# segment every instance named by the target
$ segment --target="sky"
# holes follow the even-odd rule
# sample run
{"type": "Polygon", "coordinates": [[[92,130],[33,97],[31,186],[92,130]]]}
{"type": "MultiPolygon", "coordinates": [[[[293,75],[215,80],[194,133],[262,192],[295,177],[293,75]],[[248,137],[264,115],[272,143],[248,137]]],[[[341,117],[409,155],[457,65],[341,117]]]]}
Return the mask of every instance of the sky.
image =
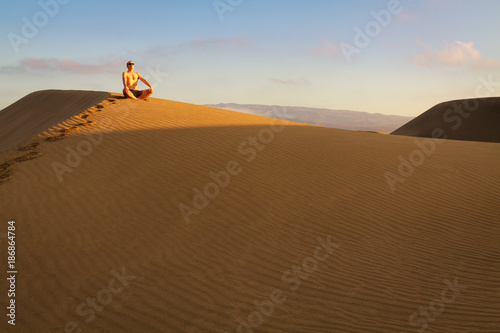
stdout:
{"type": "Polygon", "coordinates": [[[120,92],[124,88],[120,77],[130,59],[135,62],[135,69],[153,85],[154,97],[197,104],[235,103],[314,107],[408,116],[416,116],[438,103],[453,99],[500,96],[500,19],[500,0],[207,0],[144,0],[140,1],[52,0],[28,1],[7,0],[3,3],[0,24],[0,110],[33,91],[48,89],[90,90],[120,92]]]}

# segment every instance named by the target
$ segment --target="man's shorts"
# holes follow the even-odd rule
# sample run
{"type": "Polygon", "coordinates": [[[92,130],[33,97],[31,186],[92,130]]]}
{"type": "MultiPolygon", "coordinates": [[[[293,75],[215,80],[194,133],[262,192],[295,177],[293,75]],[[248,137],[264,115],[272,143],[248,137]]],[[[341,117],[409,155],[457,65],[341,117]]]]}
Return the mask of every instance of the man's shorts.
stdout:
{"type": "MultiPolygon", "coordinates": [[[[129,90],[137,99],[140,95],[141,97],[141,95],[143,91],[139,90],[133,90],[131,89],[129,90]]],[[[124,96],[128,98],[128,97],[124,92],[123,94],[124,96]]]]}

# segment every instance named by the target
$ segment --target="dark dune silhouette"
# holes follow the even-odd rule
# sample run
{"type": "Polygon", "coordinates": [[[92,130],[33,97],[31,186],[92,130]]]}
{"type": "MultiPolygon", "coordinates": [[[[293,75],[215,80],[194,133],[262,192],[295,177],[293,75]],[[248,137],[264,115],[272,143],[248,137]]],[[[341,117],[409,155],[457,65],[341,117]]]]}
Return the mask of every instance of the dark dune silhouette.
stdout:
{"type": "Polygon", "coordinates": [[[490,98],[482,98],[457,100],[440,103],[391,133],[394,135],[399,135],[421,137],[434,137],[457,140],[492,142],[500,142],[500,97],[492,97],[490,98]]]}

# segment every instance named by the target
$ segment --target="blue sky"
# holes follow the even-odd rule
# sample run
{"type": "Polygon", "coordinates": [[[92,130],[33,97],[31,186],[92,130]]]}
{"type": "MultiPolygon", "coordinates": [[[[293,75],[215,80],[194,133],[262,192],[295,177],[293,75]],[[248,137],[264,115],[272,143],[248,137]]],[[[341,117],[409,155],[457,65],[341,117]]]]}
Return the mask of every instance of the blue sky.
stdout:
{"type": "Polygon", "coordinates": [[[416,116],[436,104],[445,100],[500,95],[500,19],[500,0],[358,0],[166,0],[120,1],[42,0],[38,1],[7,1],[2,10],[0,49],[0,109],[33,91],[47,89],[77,89],[122,92],[121,74],[128,59],[136,62],[136,69],[154,85],[156,97],[198,104],[227,103],[275,104],[352,110],[376,113],[416,116]],[[491,81],[489,87],[478,88],[484,81],[491,81]]]}

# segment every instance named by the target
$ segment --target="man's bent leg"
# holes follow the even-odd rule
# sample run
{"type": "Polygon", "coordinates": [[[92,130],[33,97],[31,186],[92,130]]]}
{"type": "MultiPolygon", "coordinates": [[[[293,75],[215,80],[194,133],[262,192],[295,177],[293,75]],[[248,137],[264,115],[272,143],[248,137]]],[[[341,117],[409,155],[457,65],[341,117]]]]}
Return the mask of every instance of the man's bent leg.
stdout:
{"type": "Polygon", "coordinates": [[[123,95],[126,97],[133,99],[137,99],[131,91],[127,89],[123,89],[123,95]]]}
{"type": "Polygon", "coordinates": [[[151,95],[152,94],[152,90],[151,89],[147,89],[141,92],[143,93],[137,98],[140,99],[145,99],[151,95]]]}

